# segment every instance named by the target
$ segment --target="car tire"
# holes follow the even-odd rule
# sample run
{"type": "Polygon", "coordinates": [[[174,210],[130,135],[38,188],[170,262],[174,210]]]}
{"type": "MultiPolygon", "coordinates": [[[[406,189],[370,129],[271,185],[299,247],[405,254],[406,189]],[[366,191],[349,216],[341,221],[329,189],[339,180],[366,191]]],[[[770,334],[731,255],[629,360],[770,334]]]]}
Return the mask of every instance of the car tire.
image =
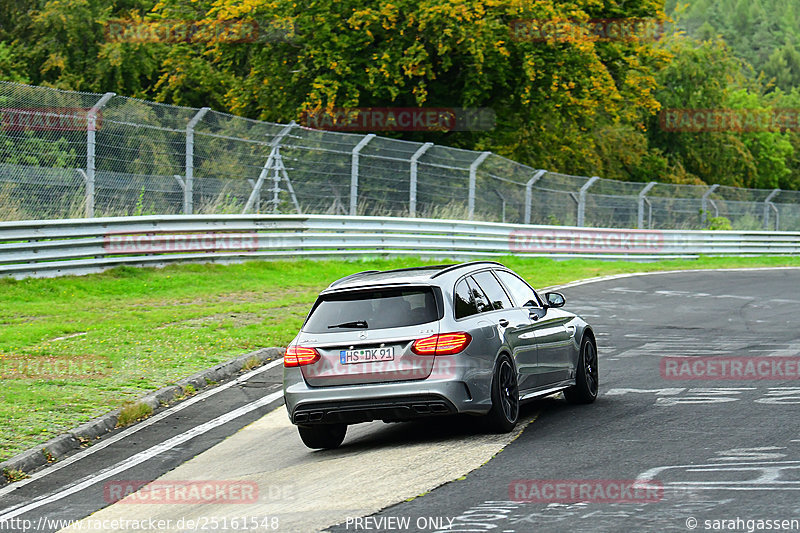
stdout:
{"type": "Polygon", "coordinates": [[[598,377],[598,360],[596,344],[591,337],[585,336],[582,341],[576,372],[576,384],[563,391],[567,402],[571,404],[586,404],[593,403],[597,397],[599,384],[598,377]]]}
{"type": "Polygon", "coordinates": [[[500,433],[507,433],[515,429],[519,416],[519,392],[516,372],[510,359],[506,354],[498,358],[491,385],[491,394],[492,406],[487,416],[488,425],[492,431],[500,433]]]}
{"type": "Polygon", "coordinates": [[[322,424],[311,426],[298,426],[298,430],[302,441],[308,448],[315,449],[334,449],[340,446],[346,436],[347,424],[322,424]]]}

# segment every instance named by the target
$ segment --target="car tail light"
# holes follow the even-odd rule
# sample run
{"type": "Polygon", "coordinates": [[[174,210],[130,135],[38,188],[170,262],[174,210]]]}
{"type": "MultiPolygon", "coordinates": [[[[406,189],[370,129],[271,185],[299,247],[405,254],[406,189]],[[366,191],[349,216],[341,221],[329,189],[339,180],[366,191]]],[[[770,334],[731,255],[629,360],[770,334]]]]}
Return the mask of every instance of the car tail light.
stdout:
{"type": "Polygon", "coordinates": [[[464,350],[469,344],[472,338],[467,332],[459,332],[453,333],[440,334],[416,340],[413,344],[411,349],[414,354],[421,355],[451,355],[456,354],[464,350]]]}
{"type": "Polygon", "coordinates": [[[302,366],[314,363],[321,358],[316,349],[299,346],[289,346],[286,351],[284,357],[284,367],[295,367],[302,366]]]}

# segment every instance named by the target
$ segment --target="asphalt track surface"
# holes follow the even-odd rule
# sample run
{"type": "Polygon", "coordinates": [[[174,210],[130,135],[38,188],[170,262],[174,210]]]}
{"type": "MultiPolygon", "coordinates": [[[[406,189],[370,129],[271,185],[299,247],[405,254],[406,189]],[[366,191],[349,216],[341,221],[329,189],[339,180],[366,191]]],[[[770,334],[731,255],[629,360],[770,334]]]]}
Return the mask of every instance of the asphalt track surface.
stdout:
{"type": "Polygon", "coordinates": [[[478,531],[715,531],[800,530],[800,501],[800,381],[789,376],[800,355],[800,269],[676,273],[622,277],[564,288],[568,309],[582,315],[595,327],[599,343],[601,394],[590,406],[572,406],[554,396],[524,406],[522,424],[510,435],[485,435],[466,419],[439,419],[402,424],[371,423],[353,427],[340,450],[312,452],[304,448],[280,405],[280,367],[262,368],[194,402],[126,436],[114,434],[82,452],[86,457],[62,460],[23,485],[0,488],[0,531],[54,531],[60,529],[55,521],[88,518],[68,530],[169,531],[478,531]],[[156,479],[163,483],[201,480],[246,481],[258,488],[257,500],[204,503],[108,503],[108,482],[156,479]],[[706,357],[728,357],[760,364],[758,378],[720,379],[706,357]],[[665,364],[702,361],[689,373],[673,374],[665,364]],[[154,528],[145,519],[171,520],[168,527],[154,528]],[[100,520],[127,519],[126,528],[100,520]],[[575,497],[575,487],[591,489],[575,497]]]}

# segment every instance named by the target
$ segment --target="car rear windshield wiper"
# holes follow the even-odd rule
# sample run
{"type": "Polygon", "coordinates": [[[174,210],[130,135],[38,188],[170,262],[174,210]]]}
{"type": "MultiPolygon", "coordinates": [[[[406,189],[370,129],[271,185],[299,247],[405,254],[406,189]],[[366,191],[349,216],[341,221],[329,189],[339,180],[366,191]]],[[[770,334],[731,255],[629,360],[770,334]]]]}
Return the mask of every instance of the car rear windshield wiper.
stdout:
{"type": "Polygon", "coordinates": [[[327,329],[340,328],[368,328],[367,322],[363,320],[354,321],[342,323],[334,325],[329,325],[327,329]]]}

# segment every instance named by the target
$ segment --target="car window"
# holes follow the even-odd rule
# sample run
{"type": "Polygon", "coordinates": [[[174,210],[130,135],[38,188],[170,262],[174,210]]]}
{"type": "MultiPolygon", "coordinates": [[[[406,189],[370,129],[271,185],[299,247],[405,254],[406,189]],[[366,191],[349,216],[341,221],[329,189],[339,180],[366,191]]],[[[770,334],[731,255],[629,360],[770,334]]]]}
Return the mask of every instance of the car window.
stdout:
{"type": "Polygon", "coordinates": [[[499,270],[495,272],[508,290],[517,306],[528,306],[539,307],[541,306],[535,291],[523,280],[514,274],[506,271],[499,270]]]}
{"type": "Polygon", "coordinates": [[[470,291],[474,299],[479,313],[481,313],[493,310],[493,307],[481,288],[472,277],[466,278],[470,291]]]}
{"type": "Polygon", "coordinates": [[[473,278],[483,290],[495,310],[500,309],[509,309],[513,306],[504,289],[490,271],[485,271],[474,274],[473,278]]]}
{"type": "Polygon", "coordinates": [[[308,333],[322,333],[362,329],[378,329],[400,327],[422,324],[441,319],[432,287],[397,289],[396,288],[328,294],[320,297],[302,329],[308,333]]]}
{"type": "Polygon", "coordinates": [[[471,292],[468,287],[466,279],[463,279],[457,283],[454,290],[454,310],[456,319],[462,318],[474,315],[478,313],[476,304],[471,292]]]}

